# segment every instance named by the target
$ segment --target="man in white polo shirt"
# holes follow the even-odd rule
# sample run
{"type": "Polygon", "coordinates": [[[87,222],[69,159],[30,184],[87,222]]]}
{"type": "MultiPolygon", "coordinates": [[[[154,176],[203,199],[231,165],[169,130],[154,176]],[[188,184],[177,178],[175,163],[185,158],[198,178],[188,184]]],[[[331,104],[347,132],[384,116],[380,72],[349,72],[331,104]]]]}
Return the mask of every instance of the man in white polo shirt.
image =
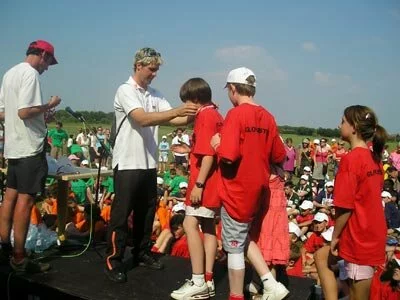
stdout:
{"type": "Polygon", "coordinates": [[[46,271],[51,266],[30,260],[25,254],[25,243],[30,221],[31,210],[34,204],[36,194],[43,191],[48,168],[45,153],[45,147],[47,131],[45,119],[62,100],[57,96],[52,96],[48,103],[43,103],[39,76],[47,70],[49,66],[57,64],[54,54],[54,48],[49,42],[38,40],[29,44],[25,61],[13,67],[4,75],[0,91],[0,117],[5,120],[5,157],[8,161],[7,184],[6,190],[0,213],[0,229],[1,245],[0,262],[6,262],[11,251],[10,236],[11,228],[14,227],[14,245],[10,262],[11,267],[18,273],[28,272],[33,273],[46,271]]]}
{"type": "Polygon", "coordinates": [[[177,108],[172,108],[168,102],[157,90],[153,89],[150,85],[163,61],[160,54],[151,48],[143,48],[136,52],[134,59],[134,74],[123,84],[117,90],[114,102],[114,106],[116,117],[116,128],[120,128],[115,140],[112,166],[114,170],[115,196],[111,210],[111,217],[107,241],[108,242],[105,272],[109,279],[116,282],[125,282],[127,278],[122,264],[127,236],[128,225],[127,220],[133,209],[134,215],[134,234],[133,238],[134,246],[133,253],[135,262],[142,266],[154,269],[162,269],[163,265],[150,254],[152,226],[156,207],[157,189],[157,168],[158,125],[169,122],[174,125],[184,125],[196,114],[198,107],[193,104],[183,104],[177,108]]]}

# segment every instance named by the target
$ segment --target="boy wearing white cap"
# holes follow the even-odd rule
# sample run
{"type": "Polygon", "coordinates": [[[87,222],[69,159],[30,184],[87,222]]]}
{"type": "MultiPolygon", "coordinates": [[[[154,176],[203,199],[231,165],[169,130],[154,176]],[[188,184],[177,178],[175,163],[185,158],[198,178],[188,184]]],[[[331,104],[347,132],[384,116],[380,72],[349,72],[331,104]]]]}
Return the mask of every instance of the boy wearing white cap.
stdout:
{"type": "Polygon", "coordinates": [[[161,143],[160,141],[158,149],[159,151],[159,156],[158,173],[164,173],[164,172],[166,169],[166,164],[168,161],[168,157],[170,146],[167,140],[167,136],[163,135],[162,138],[161,143]]]}
{"type": "Polygon", "coordinates": [[[319,212],[314,215],[312,223],[313,223],[312,229],[313,231],[305,243],[301,251],[302,255],[302,262],[303,266],[307,271],[309,273],[316,273],[313,255],[315,252],[326,244],[324,237],[323,238],[322,233],[326,231],[326,228],[329,220],[328,216],[324,213],[319,212]]]}
{"type": "Polygon", "coordinates": [[[228,112],[220,135],[214,135],[211,141],[220,161],[220,183],[218,192],[223,204],[221,211],[223,248],[228,252],[228,267],[230,290],[230,300],[237,300],[244,299],[243,290],[245,267],[244,254],[248,258],[255,268],[263,283],[263,294],[262,299],[282,299],[288,295],[289,291],[280,283],[275,280],[266,263],[256,243],[249,238],[250,227],[261,202],[267,191],[270,173],[269,163],[282,163],[286,157],[286,152],[273,117],[266,109],[256,103],[253,98],[256,91],[256,76],[251,70],[242,67],[231,71],[228,75],[226,86],[229,98],[234,107],[228,112]]]}
{"type": "Polygon", "coordinates": [[[308,175],[302,175],[300,178],[298,185],[296,186],[295,191],[299,197],[301,201],[306,200],[311,200],[312,198],[312,187],[309,181],[309,179],[308,175]]]}
{"type": "Polygon", "coordinates": [[[323,212],[328,212],[333,204],[333,200],[334,192],[333,194],[334,189],[334,185],[333,181],[327,181],[325,185],[325,189],[320,191],[320,193],[314,198],[313,203],[315,207],[319,210],[323,212]]]}

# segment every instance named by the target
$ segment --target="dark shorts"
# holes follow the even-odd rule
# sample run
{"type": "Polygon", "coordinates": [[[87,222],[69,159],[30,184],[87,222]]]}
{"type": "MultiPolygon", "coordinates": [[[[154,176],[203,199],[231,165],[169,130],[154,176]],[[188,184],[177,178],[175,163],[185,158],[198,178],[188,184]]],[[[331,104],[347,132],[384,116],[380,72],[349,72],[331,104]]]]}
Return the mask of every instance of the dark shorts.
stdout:
{"type": "Polygon", "coordinates": [[[46,178],[48,173],[48,167],[46,158],[44,154],[42,153],[31,157],[18,159],[8,159],[7,185],[5,185],[9,188],[16,189],[18,193],[35,195],[43,192],[45,185],[46,178]]]}

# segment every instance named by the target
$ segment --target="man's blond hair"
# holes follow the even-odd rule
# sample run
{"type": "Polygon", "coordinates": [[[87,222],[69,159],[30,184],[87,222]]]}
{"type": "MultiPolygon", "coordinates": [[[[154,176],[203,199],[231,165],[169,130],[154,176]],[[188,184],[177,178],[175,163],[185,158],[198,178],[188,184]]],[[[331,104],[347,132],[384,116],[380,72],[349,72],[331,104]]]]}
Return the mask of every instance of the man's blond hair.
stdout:
{"type": "Polygon", "coordinates": [[[163,64],[163,59],[161,58],[161,54],[155,50],[156,49],[146,47],[139,50],[135,53],[133,61],[134,67],[135,72],[137,64],[141,64],[143,66],[152,65],[150,64],[159,65],[163,64]]]}

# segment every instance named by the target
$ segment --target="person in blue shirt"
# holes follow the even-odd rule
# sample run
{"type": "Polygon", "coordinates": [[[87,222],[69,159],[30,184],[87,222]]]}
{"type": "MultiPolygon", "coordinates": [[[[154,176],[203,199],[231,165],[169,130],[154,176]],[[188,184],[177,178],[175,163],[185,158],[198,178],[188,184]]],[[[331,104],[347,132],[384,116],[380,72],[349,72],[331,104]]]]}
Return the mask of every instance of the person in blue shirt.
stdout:
{"type": "Polygon", "coordinates": [[[159,148],[158,146],[159,152],[159,157],[158,172],[160,173],[164,173],[166,169],[166,163],[168,162],[168,158],[170,146],[167,140],[167,136],[163,135],[162,138],[161,142],[159,144],[159,148]]]}

